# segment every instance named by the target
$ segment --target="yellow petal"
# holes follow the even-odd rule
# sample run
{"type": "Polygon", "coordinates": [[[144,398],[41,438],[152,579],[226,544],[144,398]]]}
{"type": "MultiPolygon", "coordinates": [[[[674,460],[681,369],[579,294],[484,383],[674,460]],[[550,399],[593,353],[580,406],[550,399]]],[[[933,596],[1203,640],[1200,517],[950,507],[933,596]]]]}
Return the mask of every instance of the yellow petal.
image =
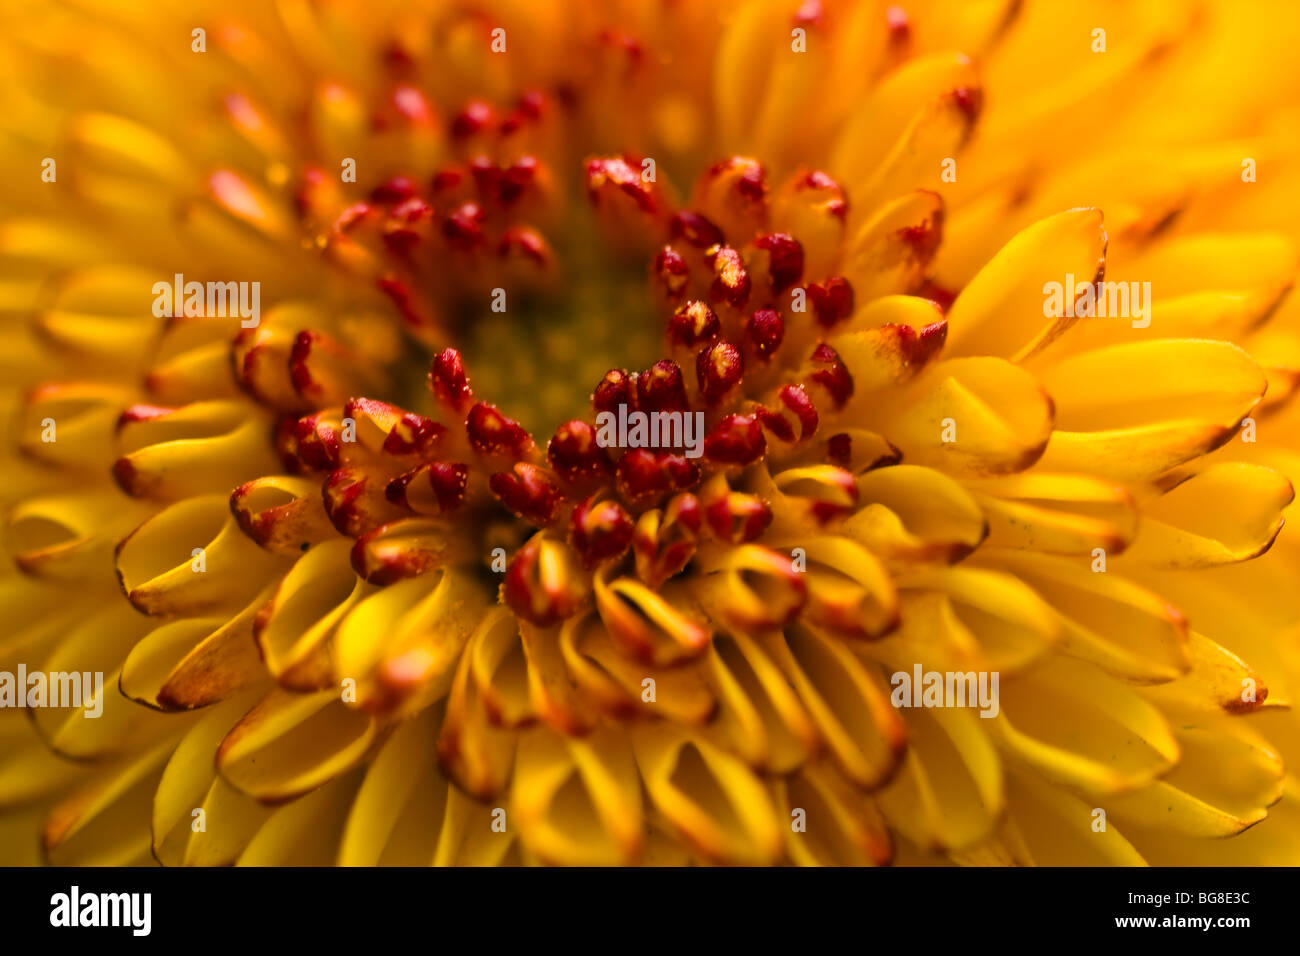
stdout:
{"type": "Polygon", "coordinates": [[[1133,838],[1137,837],[1132,825],[1163,831],[1172,831],[1189,837],[1214,838],[1235,835],[1265,819],[1269,808],[1282,797],[1284,772],[1281,757],[1259,736],[1243,726],[1243,720],[1212,719],[1180,724],[1175,731],[1181,752],[1178,766],[1152,786],[1133,793],[1105,799],[1105,808],[1133,838]]]}
{"type": "Polygon", "coordinates": [[[363,759],[379,732],[375,720],[343,704],[340,693],[330,689],[314,694],[291,694],[278,689],[271,692],[232,727],[221,742],[216,759],[219,772],[234,788],[271,804],[296,797],[342,775],[363,759]]]}
{"type": "Polygon", "coordinates": [[[959,566],[950,568],[918,569],[904,573],[898,580],[904,600],[901,630],[880,643],[878,656],[872,647],[862,651],[888,661],[897,669],[911,660],[921,660],[929,667],[965,671],[974,666],[1009,675],[1018,672],[1063,642],[1063,629],[1055,609],[1015,575],[973,567],[959,566]],[[949,666],[941,667],[924,655],[923,649],[949,649],[954,656],[949,666]],[[908,647],[899,659],[892,648],[895,641],[908,647]],[[938,603],[926,599],[943,596],[938,603]]]}
{"type": "Polygon", "coordinates": [[[1029,373],[998,358],[980,357],[946,360],[930,366],[912,382],[900,389],[874,394],[862,403],[860,424],[878,431],[902,451],[909,464],[930,466],[957,477],[980,477],[1024,470],[1040,458],[1052,432],[1052,407],[1047,393],[1029,373]]]}
{"type": "Polygon", "coordinates": [[[166,710],[191,709],[208,705],[224,698],[232,691],[265,678],[265,668],[253,636],[254,617],[274,593],[272,584],[243,609],[230,617],[187,618],[160,625],[135,643],[123,663],[119,685],[124,695],[147,705],[166,710]]]}
{"type": "MultiPolygon", "coordinates": [[[[975,68],[967,56],[945,52],[911,59],[889,74],[855,109],[855,114],[844,125],[830,161],[830,170],[842,183],[853,184],[867,181],[871,173],[887,161],[890,151],[896,149],[920,114],[954,90],[975,88],[978,84],[975,68]]],[[[860,205],[862,201],[855,190],[852,199],[864,211],[874,211],[875,205],[860,205]]],[[[939,167],[936,161],[931,172],[933,181],[938,181],[939,167]]]]}
{"type": "Polygon", "coordinates": [[[955,708],[915,709],[905,711],[909,748],[897,778],[877,795],[881,808],[892,824],[914,843],[937,849],[962,849],[988,836],[1004,807],[1001,761],[983,726],[989,722],[968,711],[955,708]]]}
{"type": "Polygon", "coordinates": [[[1050,780],[1094,794],[1124,792],[1147,786],[1177,763],[1180,751],[1176,738],[1162,713],[1130,688],[1086,663],[1059,657],[1000,685],[1001,713],[987,724],[1002,746],[1050,780]]]}
{"type": "Polygon", "coordinates": [[[629,743],[621,729],[606,726],[587,738],[561,738],[543,727],[523,734],[518,747],[510,810],[525,845],[543,861],[555,864],[580,865],[613,865],[634,863],[640,855],[643,837],[640,780],[629,743]]]}
{"type": "Polygon", "coordinates": [[[858,479],[859,500],[865,505],[844,522],[840,532],[866,546],[874,553],[890,562],[953,562],[970,553],[982,542],[987,532],[984,514],[978,504],[962,486],[939,471],[914,465],[901,464],[865,472],[858,479]]]}
{"type": "Polygon", "coordinates": [[[108,866],[141,865],[150,861],[150,798],[161,776],[164,763],[175,744],[174,737],[126,760],[109,765],[50,810],[42,830],[42,843],[48,862],[57,866],[108,866]]]}
{"type": "Polygon", "coordinates": [[[1017,549],[1060,554],[1084,554],[1100,547],[1110,554],[1122,551],[1135,533],[1138,517],[1137,507],[1131,495],[1119,484],[1084,475],[1060,475],[1035,472],[966,483],[987,519],[989,528],[988,547],[1017,549]]]}
{"type": "Polygon", "coordinates": [[[841,641],[825,638],[808,629],[796,626],[783,635],[764,637],[762,644],[789,679],[835,762],[848,779],[863,789],[873,789],[891,776],[897,769],[906,744],[904,724],[890,702],[879,672],[853,655],[841,641]]]}
{"type": "Polygon", "coordinates": [[[815,727],[798,697],[771,656],[762,649],[760,642],[739,630],[716,641],[707,658],[707,673],[718,702],[718,717],[705,731],[709,738],[739,756],[760,772],[786,774],[802,763],[819,748],[820,741],[815,727]]]}
{"type": "Polygon", "coordinates": [[[813,764],[786,780],[777,780],[773,785],[777,805],[784,808],[792,824],[786,836],[787,851],[794,864],[802,866],[867,866],[888,864],[893,856],[892,839],[885,820],[872,801],[848,784],[833,768],[823,764],[813,764]],[[803,813],[803,827],[797,830],[794,825],[797,812],[803,813]]]}
{"type": "Polygon", "coordinates": [[[472,638],[470,652],[461,655],[446,706],[446,715],[438,736],[437,751],[440,765],[444,773],[471,796],[486,801],[504,791],[512,767],[518,732],[493,727],[472,672],[473,643],[484,639],[484,630],[498,626],[498,622],[489,615],[472,638]]]}
{"type": "Polygon", "coordinates": [[[448,811],[449,783],[438,768],[434,750],[438,729],[438,708],[433,708],[402,723],[383,745],[368,769],[351,807],[339,847],[338,864],[343,866],[426,865],[435,857],[448,811]]]}
{"type": "Polygon", "coordinates": [[[165,865],[231,865],[239,855],[247,842],[271,813],[267,808],[234,790],[216,776],[214,758],[219,743],[229,728],[257,699],[257,690],[237,695],[206,711],[201,719],[191,727],[171,754],[153,797],[152,842],[154,855],[165,865]]]}
{"type": "MultiPolygon", "coordinates": [[[[842,273],[851,282],[856,302],[871,303],[868,308],[874,307],[877,299],[896,293],[914,290],[922,283],[925,270],[939,245],[943,219],[943,202],[938,194],[925,190],[917,190],[888,203],[865,222],[845,249],[842,273]]],[[[938,321],[941,315],[933,315],[928,322],[938,321]]]]}
{"type": "Polygon", "coordinates": [[[1099,558],[1058,558],[1012,552],[989,554],[989,560],[1017,575],[1059,613],[1065,630],[1064,650],[1121,676],[1145,683],[1171,680],[1186,672],[1190,664],[1187,649],[1187,620],[1179,610],[1169,604],[1165,598],[1109,570],[1097,571],[1099,558]]]}
{"type": "Polygon", "coordinates": [[[284,566],[283,560],[260,549],[239,530],[224,494],[186,499],[166,508],[128,535],[117,548],[117,569],[122,586],[132,604],[148,614],[199,613],[221,607],[242,606],[284,566]]]}
{"type": "Polygon", "coordinates": [[[487,597],[480,587],[458,570],[446,569],[428,575],[401,581],[364,598],[352,608],[339,626],[333,647],[333,669],[336,677],[356,680],[357,705],[379,712],[413,713],[446,695],[452,683],[455,669],[470,636],[487,606],[487,597]],[[386,635],[384,642],[373,639],[378,632],[386,635]]]}
{"type": "Polygon", "coordinates": [[[1294,500],[1294,491],[1288,479],[1270,468],[1243,463],[1219,462],[1175,478],[1176,484],[1144,508],[1138,535],[1116,566],[1122,568],[1131,562],[1174,568],[1196,568],[1248,560],[1268,549],[1283,526],[1282,511],[1294,500]]]}
{"type": "MultiPolygon", "coordinates": [[[[348,560],[351,540],[336,538],[310,550],[293,565],[259,615],[255,629],[257,645],[267,668],[285,689],[307,692],[334,685],[330,651],[341,621],[372,589],[357,577],[348,560]]],[[[349,671],[344,676],[359,678],[360,673],[349,671]]]]}
{"type": "Polygon", "coordinates": [[[1044,286],[1055,281],[1063,286],[1071,274],[1077,286],[1098,280],[1104,269],[1107,238],[1100,209],[1082,207],[1048,217],[1021,231],[966,285],[948,312],[949,334],[946,351],[949,356],[994,355],[1020,361],[1047,347],[1075,321],[1070,308],[1062,309],[1062,315],[1048,316],[1044,286]]]}
{"type": "Polygon", "coordinates": [[[1098,808],[1039,778],[1031,771],[1010,772],[1007,781],[1008,828],[1026,855],[1028,862],[1062,866],[1146,866],[1144,859],[1118,828],[1108,822],[1104,830],[1093,830],[1094,812],[1098,808]]]}
{"type": "Polygon", "coordinates": [[[332,780],[314,791],[274,811],[251,839],[235,865],[241,866],[328,866],[334,863],[351,804],[360,781],[359,771],[332,780]]]}
{"type": "Polygon", "coordinates": [[[740,760],[706,741],[689,736],[684,730],[662,722],[634,725],[630,732],[639,770],[650,798],[681,840],[712,861],[748,865],[772,863],[782,854],[782,827],[761,782],[740,760]]]}

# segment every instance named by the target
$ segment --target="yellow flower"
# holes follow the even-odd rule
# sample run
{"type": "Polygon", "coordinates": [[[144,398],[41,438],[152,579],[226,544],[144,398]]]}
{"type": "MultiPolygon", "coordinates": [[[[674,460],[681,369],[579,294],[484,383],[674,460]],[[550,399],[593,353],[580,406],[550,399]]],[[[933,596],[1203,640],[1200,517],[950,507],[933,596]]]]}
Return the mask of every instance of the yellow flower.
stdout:
{"type": "Polygon", "coordinates": [[[4,15],[0,293],[5,339],[0,673],[104,674],[104,690],[77,706],[20,694],[0,714],[0,844],[10,862],[216,864],[1294,863],[1300,860],[1300,736],[1288,705],[1299,674],[1296,546],[1280,532],[1300,467],[1295,209],[1300,207],[1294,9],[1230,4],[700,0],[126,4],[10,4],[4,15]]]}

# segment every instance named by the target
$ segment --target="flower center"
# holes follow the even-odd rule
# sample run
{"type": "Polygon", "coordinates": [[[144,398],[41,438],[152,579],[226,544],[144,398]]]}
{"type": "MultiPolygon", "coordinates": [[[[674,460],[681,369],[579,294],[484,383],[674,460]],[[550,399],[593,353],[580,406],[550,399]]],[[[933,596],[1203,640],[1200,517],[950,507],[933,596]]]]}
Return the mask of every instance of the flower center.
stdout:
{"type": "Polygon", "coordinates": [[[644,261],[622,262],[604,252],[583,212],[570,217],[580,221],[557,251],[557,288],[553,291],[503,290],[483,309],[467,304],[453,345],[461,349],[474,372],[476,391],[542,440],[568,419],[589,417],[592,391],[611,368],[646,368],[662,356],[663,321],[647,296],[644,261]]]}

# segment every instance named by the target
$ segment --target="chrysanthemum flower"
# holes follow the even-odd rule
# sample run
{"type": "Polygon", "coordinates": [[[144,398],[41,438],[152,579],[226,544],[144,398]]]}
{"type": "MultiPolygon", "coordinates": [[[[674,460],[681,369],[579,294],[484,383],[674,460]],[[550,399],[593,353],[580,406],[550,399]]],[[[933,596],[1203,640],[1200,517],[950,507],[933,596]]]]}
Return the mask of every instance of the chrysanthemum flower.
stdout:
{"type": "Polygon", "coordinates": [[[0,845],[12,858],[77,864],[378,863],[1256,863],[1300,861],[1299,736],[1288,707],[1297,672],[1296,549],[1280,531],[1297,469],[1300,345],[1289,287],[1297,266],[1296,15],[1279,5],[1258,23],[1242,5],[643,0],[623,3],[447,2],[132,4],[10,4],[4,15],[0,296],[4,317],[2,671],[103,671],[102,716],[52,707],[0,711],[0,845]],[[1151,282],[1151,321],[1044,315],[1046,282],[1151,282]],[[703,448],[606,448],[597,415],[619,411],[702,413],[703,448]],[[894,675],[937,671],[999,676],[997,707],[895,707],[894,675]],[[155,283],[260,282],[260,321],[151,309],[155,283]]]}

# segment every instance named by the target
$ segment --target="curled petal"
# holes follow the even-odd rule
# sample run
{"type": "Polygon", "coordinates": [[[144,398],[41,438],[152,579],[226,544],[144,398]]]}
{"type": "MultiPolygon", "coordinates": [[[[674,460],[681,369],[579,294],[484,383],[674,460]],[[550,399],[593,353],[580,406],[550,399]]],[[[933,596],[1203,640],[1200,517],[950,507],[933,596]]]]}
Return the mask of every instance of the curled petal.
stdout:
{"type": "Polygon", "coordinates": [[[117,546],[117,574],[128,600],[140,610],[150,615],[191,614],[244,603],[284,569],[284,560],[261,549],[244,535],[228,509],[224,494],[187,499],[170,506],[137,528],[117,546]]]}
{"type": "Polygon", "coordinates": [[[294,694],[276,689],[249,711],[223,738],[216,754],[216,766],[223,779],[242,792],[268,803],[283,802],[311,791],[353,768],[368,753],[378,729],[374,719],[343,704],[339,691],[326,690],[313,694],[294,694]]]}
{"type": "Polygon", "coordinates": [[[1083,662],[1059,656],[1036,667],[1031,675],[1006,681],[1000,687],[1000,714],[986,723],[1002,745],[1049,780],[1096,795],[1130,791],[1149,785],[1177,763],[1181,750],[1164,714],[1130,687],[1083,662]]]}
{"type": "Polygon", "coordinates": [[[334,678],[354,681],[356,706],[372,713],[402,716],[414,713],[445,696],[452,684],[457,663],[487,604],[487,596],[459,571],[441,569],[435,582],[425,577],[408,579],[363,596],[345,611],[331,647],[334,678]],[[377,642],[373,636],[382,631],[387,638],[377,642]]]}
{"type": "Polygon", "coordinates": [[[565,739],[541,728],[522,735],[517,752],[510,802],[525,845],[543,861],[550,864],[605,865],[631,864],[640,858],[644,836],[640,781],[635,761],[625,735],[608,727],[586,739],[565,739]]]}
{"type": "Polygon", "coordinates": [[[889,699],[879,675],[855,656],[842,642],[821,637],[807,628],[794,627],[785,636],[771,635],[762,642],[793,685],[836,766],[856,785],[864,789],[873,789],[889,780],[897,770],[906,748],[905,726],[889,699]]]}
{"type": "Polygon", "coordinates": [[[1194,474],[1174,476],[1175,485],[1144,508],[1138,536],[1122,561],[1176,568],[1197,568],[1248,560],[1267,550],[1283,527],[1283,510],[1295,499],[1290,481],[1280,473],[1259,465],[1223,462],[1201,468],[1194,474]]]}
{"type": "Polygon", "coordinates": [[[634,726],[631,735],[638,768],[651,801],[681,839],[706,858],[720,862],[749,865],[775,862],[782,851],[781,827],[770,800],[758,778],[740,760],[721,749],[670,724],[658,722],[634,726]]]}
{"type": "Polygon", "coordinates": [[[230,507],[242,531],[268,551],[283,555],[296,555],[337,535],[321,503],[317,483],[304,479],[286,476],[268,476],[244,483],[231,492],[230,507]]]}
{"type": "Polygon", "coordinates": [[[607,584],[598,574],[594,579],[596,606],[616,646],[625,653],[635,658],[657,666],[669,666],[698,656],[708,646],[711,636],[708,629],[681,611],[678,605],[671,600],[672,594],[662,595],[651,590],[632,578],[618,578],[607,584]]]}
{"type": "Polygon", "coordinates": [[[518,615],[539,626],[547,626],[573,615],[587,592],[587,585],[573,551],[567,544],[547,537],[535,536],[516,552],[507,568],[502,589],[503,598],[518,615]]]}
{"type": "Polygon", "coordinates": [[[348,561],[351,542],[337,538],[310,551],[291,568],[257,618],[255,629],[257,643],[267,667],[279,683],[288,690],[307,692],[333,686],[334,680],[329,653],[339,625],[351,608],[370,590],[365,582],[359,579],[348,561]]]}

